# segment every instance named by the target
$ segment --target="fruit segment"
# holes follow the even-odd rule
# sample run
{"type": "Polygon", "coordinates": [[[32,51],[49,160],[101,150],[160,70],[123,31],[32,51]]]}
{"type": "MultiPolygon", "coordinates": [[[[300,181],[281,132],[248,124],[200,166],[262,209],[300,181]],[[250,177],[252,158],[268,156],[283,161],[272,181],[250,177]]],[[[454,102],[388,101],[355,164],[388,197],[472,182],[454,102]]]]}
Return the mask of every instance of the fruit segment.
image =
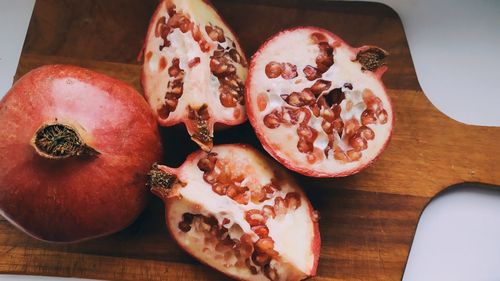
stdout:
{"type": "Polygon", "coordinates": [[[247,120],[244,105],[244,83],[247,73],[247,61],[236,37],[216,11],[207,1],[197,0],[166,0],[161,2],[151,20],[144,48],[144,61],[142,73],[142,84],[148,101],[162,126],[169,126],[184,123],[191,137],[202,149],[209,151],[212,146],[214,124],[219,123],[230,125],[237,125],[247,120]]]}
{"type": "Polygon", "coordinates": [[[245,145],[223,145],[214,147],[210,153],[200,151],[192,154],[180,168],[174,169],[158,165],[154,166],[150,174],[150,185],[152,192],[165,201],[167,226],[175,240],[188,252],[203,262],[232,277],[244,280],[301,280],[315,274],[319,254],[320,240],[317,221],[317,215],[306,196],[286,171],[253,149],[245,145]]]}
{"type": "Polygon", "coordinates": [[[385,148],[390,138],[393,125],[393,113],[391,103],[381,79],[382,74],[387,70],[384,61],[388,53],[378,47],[368,46],[357,48],[352,48],[331,32],[313,27],[301,27],[280,32],[263,44],[251,61],[246,87],[246,96],[249,119],[265,149],[276,159],[290,169],[309,176],[322,177],[346,176],[358,172],[373,162],[385,148]]]}

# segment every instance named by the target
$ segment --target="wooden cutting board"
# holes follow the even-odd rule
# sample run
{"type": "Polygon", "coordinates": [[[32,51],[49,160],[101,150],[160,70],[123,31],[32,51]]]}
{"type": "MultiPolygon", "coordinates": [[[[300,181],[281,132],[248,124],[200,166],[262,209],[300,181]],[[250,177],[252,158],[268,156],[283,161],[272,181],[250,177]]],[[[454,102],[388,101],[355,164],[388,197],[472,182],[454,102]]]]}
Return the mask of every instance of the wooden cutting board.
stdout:
{"type": "MultiPolygon", "coordinates": [[[[396,120],[392,141],[382,157],[370,168],[354,176],[338,179],[313,179],[296,175],[321,214],[320,227],[322,243],[318,275],[314,280],[399,280],[402,276],[419,216],[430,199],[449,186],[464,182],[480,182],[495,185],[500,185],[500,170],[497,165],[500,160],[500,128],[469,126],[452,120],[441,113],[429,102],[419,86],[400,19],[394,11],[382,4],[320,1],[282,1],[219,0],[213,2],[240,37],[243,46],[250,56],[267,37],[284,28],[300,25],[314,25],[326,28],[341,36],[354,47],[369,44],[378,45],[391,53],[388,63],[390,70],[383,76],[395,108],[396,120]]],[[[135,223],[124,231],[108,237],[73,245],[56,245],[40,242],[25,235],[4,220],[0,220],[0,273],[36,274],[120,280],[225,280],[224,276],[201,264],[182,251],[168,235],[164,225],[163,206],[159,200],[153,199],[150,205],[135,223]]],[[[155,0],[118,0],[98,1],[94,0],[64,1],[37,1],[18,71],[18,77],[37,66],[53,63],[70,63],[90,68],[129,82],[140,91],[139,78],[140,68],[135,61],[145,35],[149,18],[157,4],[155,0]]],[[[183,130],[163,129],[166,149],[165,162],[170,165],[179,165],[188,153],[196,149],[183,130]]],[[[248,124],[216,134],[216,143],[245,142],[261,148],[248,124]]]]}

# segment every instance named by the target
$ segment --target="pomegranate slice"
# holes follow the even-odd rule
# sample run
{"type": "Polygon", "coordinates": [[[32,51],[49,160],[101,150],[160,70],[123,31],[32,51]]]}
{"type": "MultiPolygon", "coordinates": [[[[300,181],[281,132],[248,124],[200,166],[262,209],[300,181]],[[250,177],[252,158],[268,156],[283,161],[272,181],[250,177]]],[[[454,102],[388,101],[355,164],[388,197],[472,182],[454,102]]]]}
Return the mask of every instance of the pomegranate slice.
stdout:
{"type": "Polygon", "coordinates": [[[371,46],[352,48],[340,38],[326,30],[314,27],[300,27],[283,31],[268,40],[254,56],[250,64],[250,70],[246,85],[246,100],[249,119],[265,149],[276,159],[290,169],[308,176],[321,177],[347,176],[358,172],[372,163],[386,147],[391,136],[393,124],[393,110],[381,78],[387,68],[383,62],[387,54],[384,50],[371,46]]]}
{"type": "Polygon", "coordinates": [[[320,239],[316,213],[307,198],[290,175],[282,168],[247,145],[216,145],[210,153],[199,151],[191,154],[180,168],[174,169],[156,164],[150,172],[150,185],[152,192],[164,200],[166,207],[166,221],[169,231],[182,248],[198,259],[216,269],[234,278],[241,280],[299,280],[315,274],[319,255],[320,239]]]}
{"type": "Polygon", "coordinates": [[[234,125],[243,123],[246,119],[244,104],[244,83],[247,73],[247,61],[236,37],[208,1],[196,0],[165,0],[160,3],[150,22],[144,49],[144,61],[142,73],[142,82],[145,94],[150,105],[156,113],[160,125],[167,126],[184,123],[192,139],[203,149],[209,151],[212,146],[213,132],[215,123],[234,125]]]}

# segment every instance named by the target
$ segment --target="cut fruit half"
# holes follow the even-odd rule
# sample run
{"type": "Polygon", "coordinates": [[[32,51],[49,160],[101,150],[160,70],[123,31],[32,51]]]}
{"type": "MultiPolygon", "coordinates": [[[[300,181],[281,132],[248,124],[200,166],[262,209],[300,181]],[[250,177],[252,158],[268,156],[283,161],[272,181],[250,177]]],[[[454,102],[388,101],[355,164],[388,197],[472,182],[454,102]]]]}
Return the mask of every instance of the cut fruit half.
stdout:
{"type": "Polygon", "coordinates": [[[144,61],[142,73],[142,82],[146,98],[157,116],[160,125],[169,126],[184,123],[192,139],[203,149],[209,151],[212,146],[214,124],[221,123],[229,126],[243,123],[246,119],[244,104],[244,83],[247,73],[247,61],[236,37],[217,12],[207,1],[197,0],[165,0],[160,3],[150,22],[144,49],[144,61]]]}
{"type": "Polygon", "coordinates": [[[326,30],[314,27],[300,27],[280,32],[264,43],[252,59],[246,86],[246,100],[249,119],[265,149],[276,159],[288,168],[307,176],[322,177],[346,176],[358,172],[372,163],[380,154],[388,144],[392,131],[394,118],[391,103],[381,79],[382,75],[387,69],[383,62],[388,53],[378,47],[368,46],[353,49],[337,36],[326,30]]]}
{"type": "Polygon", "coordinates": [[[315,274],[319,255],[320,239],[316,213],[305,195],[290,175],[282,168],[249,146],[239,144],[215,146],[210,154],[201,151],[191,154],[180,168],[174,169],[156,164],[150,173],[150,185],[152,192],[164,200],[166,208],[166,222],[169,230],[179,245],[192,255],[208,265],[234,278],[242,280],[300,280],[315,274]]]}

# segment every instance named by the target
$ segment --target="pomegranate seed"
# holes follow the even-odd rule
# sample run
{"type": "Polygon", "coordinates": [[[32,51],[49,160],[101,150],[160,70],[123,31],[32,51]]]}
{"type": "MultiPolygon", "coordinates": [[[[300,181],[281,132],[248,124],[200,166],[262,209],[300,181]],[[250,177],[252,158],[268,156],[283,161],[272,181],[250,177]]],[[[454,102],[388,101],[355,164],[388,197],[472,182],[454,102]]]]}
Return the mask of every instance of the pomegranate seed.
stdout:
{"type": "Polygon", "coordinates": [[[221,43],[225,42],[224,32],[223,31],[220,27],[216,26],[206,26],[205,29],[208,35],[213,41],[217,41],[221,43]]]}
{"type": "Polygon", "coordinates": [[[170,18],[171,17],[176,13],[176,5],[174,4],[172,4],[167,7],[167,12],[170,18]]]}
{"type": "Polygon", "coordinates": [[[271,257],[268,255],[264,253],[259,253],[255,252],[252,256],[252,260],[256,265],[261,266],[268,264],[271,260],[271,257]]]}
{"type": "Polygon", "coordinates": [[[165,99],[165,104],[167,107],[168,108],[172,111],[174,111],[176,109],[178,102],[178,100],[174,98],[172,99],[165,99]]]}
{"type": "Polygon", "coordinates": [[[241,63],[242,59],[241,55],[240,55],[236,49],[230,49],[229,51],[229,55],[230,57],[234,62],[241,63]]]}
{"type": "Polygon", "coordinates": [[[225,107],[234,107],[237,105],[237,101],[234,97],[234,96],[229,93],[224,91],[220,95],[220,100],[221,104],[225,107]]]}
{"type": "Polygon", "coordinates": [[[312,91],[311,90],[306,88],[300,94],[300,99],[304,104],[309,105],[313,105],[315,102],[316,98],[312,91]]]}
{"type": "Polygon", "coordinates": [[[311,91],[316,95],[318,95],[325,91],[327,91],[331,86],[332,82],[330,81],[319,79],[311,86],[311,91]]]}
{"type": "Polygon", "coordinates": [[[349,150],[348,152],[347,150],[347,155],[351,161],[356,161],[360,159],[362,155],[362,153],[358,151],[353,150],[349,150]]]}
{"type": "Polygon", "coordinates": [[[268,237],[269,231],[269,229],[264,225],[260,226],[258,226],[252,227],[252,229],[260,238],[264,238],[268,237]]]}
{"type": "Polygon", "coordinates": [[[298,193],[294,192],[290,192],[286,194],[285,199],[285,206],[290,209],[295,210],[300,207],[301,203],[300,196],[298,193]]]}
{"type": "Polygon", "coordinates": [[[274,246],[274,242],[272,238],[268,237],[264,238],[262,238],[258,240],[255,244],[255,250],[259,253],[268,253],[272,251],[273,251],[274,246]]]}
{"type": "Polygon", "coordinates": [[[256,204],[257,204],[264,201],[268,199],[267,196],[267,195],[264,190],[260,189],[262,190],[257,191],[253,191],[251,194],[251,201],[256,204]]]}
{"type": "Polygon", "coordinates": [[[171,111],[166,105],[162,105],[158,110],[157,108],[157,113],[160,118],[163,119],[167,119],[171,111]]]}
{"type": "Polygon", "coordinates": [[[212,171],[208,173],[204,173],[203,178],[206,182],[210,184],[214,184],[217,180],[217,176],[219,176],[213,171],[212,171]]]}
{"type": "Polygon", "coordinates": [[[297,144],[297,149],[302,153],[311,153],[314,149],[313,144],[309,142],[304,139],[300,138],[297,144]]]}
{"type": "Polygon", "coordinates": [[[351,136],[349,135],[353,135],[357,130],[359,126],[359,124],[358,120],[353,118],[353,119],[348,120],[345,124],[345,134],[351,136]]]}
{"type": "Polygon", "coordinates": [[[226,193],[227,196],[231,198],[235,198],[240,193],[237,186],[233,185],[230,185],[227,190],[226,193]]]}
{"type": "Polygon", "coordinates": [[[373,140],[375,136],[375,132],[374,134],[373,130],[366,126],[361,126],[358,131],[359,133],[364,139],[369,140],[373,140]]]}
{"type": "Polygon", "coordinates": [[[191,68],[192,68],[200,63],[201,61],[200,57],[196,57],[194,58],[188,62],[188,67],[191,68]]]}
{"type": "Polygon", "coordinates": [[[326,72],[330,67],[333,63],[333,48],[326,42],[319,42],[318,46],[320,50],[318,55],[316,58],[316,62],[318,70],[322,73],[326,72]]]}
{"type": "Polygon", "coordinates": [[[199,160],[197,165],[199,169],[205,172],[209,172],[214,170],[215,165],[217,161],[216,155],[218,154],[214,153],[209,153],[206,157],[202,158],[199,160]]]}
{"type": "Polygon", "coordinates": [[[323,120],[321,125],[324,132],[328,134],[332,133],[333,132],[333,128],[332,123],[329,122],[325,120],[323,120]]]}
{"type": "Polygon", "coordinates": [[[304,104],[301,100],[300,94],[296,92],[292,92],[291,94],[285,97],[285,100],[289,105],[297,107],[303,106],[304,104]]]}
{"type": "Polygon", "coordinates": [[[279,77],[282,73],[284,69],[284,68],[283,64],[276,62],[272,61],[267,64],[265,68],[265,72],[268,78],[275,78],[279,77]]]}
{"type": "Polygon", "coordinates": [[[168,71],[170,76],[173,77],[177,77],[180,73],[182,71],[179,66],[179,62],[180,62],[178,58],[174,58],[172,61],[172,65],[169,67],[168,71]]]}
{"type": "Polygon", "coordinates": [[[274,211],[277,217],[278,216],[286,214],[286,208],[284,200],[282,197],[277,197],[276,199],[275,197],[274,211]]]}
{"type": "Polygon", "coordinates": [[[266,115],[263,120],[265,126],[271,129],[272,129],[276,128],[280,126],[280,121],[278,117],[275,113],[270,113],[266,115]]]}
{"type": "Polygon", "coordinates": [[[354,150],[357,151],[361,151],[366,149],[367,147],[367,141],[358,134],[360,133],[357,133],[350,138],[349,143],[354,150]]]}
{"type": "Polygon", "coordinates": [[[332,124],[334,130],[338,133],[341,138],[342,136],[344,127],[344,123],[343,123],[342,119],[338,118],[340,119],[335,119],[332,124]]]}
{"type": "Polygon", "coordinates": [[[228,189],[228,185],[227,184],[223,184],[218,182],[216,182],[212,184],[212,190],[219,195],[226,195],[227,189],[228,189]]]}
{"type": "Polygon", "coordinates": [[[184,221],[180,221],[182,222],[179,222],[178,227],[182,232],[189,232],[191,230],[191,226],[188,222],[184,221]]]}
{"type": "Polygon", "coordinates": [[[230,223],[230,219],[226,218],[223,218],[222,225],[225,225],[230,223]]]}
{"type": "Polygon", "coordinates": [[[210,43],[208,43],[205,39],[201,39],[199,42],[199,44],[201,51],[205,53],[209,52],[211,48],[210,43]]]}
{"type": "Polygon", "coordinates": [[[265,218],[272,218],[274,219],[276,215],[273,207],[269,205],[265,205],[262,209],[262,213],[267,217],[265,218]]]}
{"type": "Polygon", "coordinates": [[[387,123],[388,115],[386,110],[382,110],[382,111],[379,112],[381,113],[378,113],[377,117],[380,124],[384,124],[387,123]]]}
{"type": "Polygon", "coordinates": [[[335,118],[333,110],[330,108],[325,108],[324,110],[323,108],[322,117],[323,117],[325,121],[332,122],[334,119],[335,118]]]}
{"type": "Polygon", "coordinates": [[[297,128],[297,132],[298,136],[303,138],[308,141],[314,141],[315,137],[315,129],[312,128],[308,126],[301,126],[297,128]]]}
{"type": "Polygon", "coordinates": [[[311,110],[314,116],[319,117],[320,113],[320,107],[316,104],[314,104],[311,108],[311,110]]]}
{"type": "Polygon", "coordinates": [[[199,42],[202,37],[202,35],[200,29],[198,25],[193,25],[192,29],[191,30],[192,35],[193,39],[197,42],[199,42]]]}
{"type": "Polygon", "coordinates": [[[191,21],[185,17],[183,17],[181,22],[180,23],[179,29],[180,29],[182,33],[186,33],[187,32],[191,29],[192,25],[191,21]]]}
{"type": "Polygon", "coordinates": [[[228,71],[229,66],[220,60],[216,58],[212,58],[210,62],[210,68],[212,72],[215,76],[222,74],[228,71]]]}
{"type": "Polygon", "coordinates": [[[312,66],[308,65],[303,69],[303,72],[306,77],[309,81],[312,81],[317,78],[321,77],[321,75],[318,75],[318,72],[316,68],[312,66]]]}
{"type": "Polygon", "coordinates": [[[168,91],[168,94],[170,94],[177,99],[181,97],[183,93],[183,87],[184,86],[181,85],[177,86],[168,91]]]}
{"type": "Polygon", "coordinates": [[[254,209],[250,209],[252,210],[246,211],[245,216],[246,221],[252,226],[265,225],[266,219],[266,218],[260,210],[254,209]]]}
{"type": "Polygon", "coordinates": [[[369,109],[368,109],[364,111],[363,111],[361,115],[361,124],[366,125],[373,124],[376,122],[375,113],[373,110],[369,109]]]}
{"type": "Polygon", "coordinates": [[[234,196],[233,200],[240,204],[245,205],[247,205],[249,201],[248,195],[245,193],[242,193],[238,194],[235,198],[234,196]]]}
{"type": "Polygon", "coordinates": [[[342,150],[338,149],[339,150],[335,150],[333,156],[334,154],[334,159],[341,161],[347,161],[347,157],[345,153],[342,150]]]}
{"type": "Polygon", "coordinates": [[[287,80],[292,79],[298,76],[297,70],[297,66],[290,63],[284,63],[283,66],[283,70],[281,74],[282,78],[287,79],[287,80]]]}

